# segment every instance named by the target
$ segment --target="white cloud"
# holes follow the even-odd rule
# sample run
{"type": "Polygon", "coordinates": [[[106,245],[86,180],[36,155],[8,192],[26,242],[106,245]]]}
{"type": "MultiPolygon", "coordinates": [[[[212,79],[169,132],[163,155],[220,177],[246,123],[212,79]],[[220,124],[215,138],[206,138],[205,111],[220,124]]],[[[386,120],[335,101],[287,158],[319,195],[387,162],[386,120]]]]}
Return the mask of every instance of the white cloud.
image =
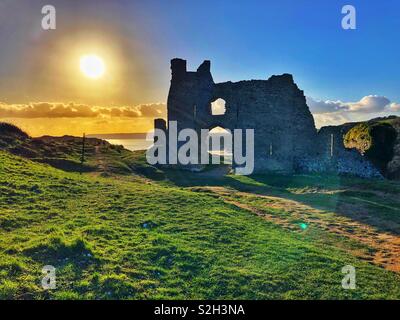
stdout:
{"type": "Polygon", "coordinates": [[[306,97],[306,101],[308,106],[309,106],[310,110],[313,114],[325,113],[334,112],[340,110],[342,107],[342,103],[341,101],[337,101],[325,100],[327,101],[320,100],[316,100],[311,97],[306,97]]]}
{"type": "Polygon", "coordinates": [[[347,102],[327,100],[326,101],[320,100],[316,100],[311,97],[307,97],[307,103],[310,108],[310,110],[313,114],[326,113],[336,112],[341,111],[356,112],[363,113],[371,113],[383,111],[388,107],[391,101],[387,98],[383,96],[374,95],[370,95],[364,97],[356,102],[347,102]]]}
{"type": "Polygon", "coordinates": [[[400,112],[400,103],[392,103],[390,104],[388,109],[391,111],[396,112],[400,112]]]}
{"type": "Polygon", "coordinates": [[[354,112],[370,113],[384,111],[385,107],[389,105],[390,104],[390,100],[385,97],[381,96],[374,95],[370,95],[362,98],[360,101],[352,103],[348,103],[347,106],[349,111],[354,112]]]}
{"type": "Polygon", "coordinates": [[[351,119],[345,114],[337,112],[338,113],[327,113],[313,114],[314,118],[317,128],[324,127],[322,126],[339,125],[351,121],[351,119]]]}
{"type": "Polygon", "coordinates": [[[344,102],[339,100],[335,101],[331,100],[318,100],[308,96],[306,99],[311,112],[313,113],[316,125],[318,127],[329,125],[336,125],[354,121],[364,121],[372,118],[386,116],[393,114],[400,114],[400,103],[392,102],[387,98],[383,96],[373,95],[368,95],[356,102],[344,102]]]}
{"type": "Polygon", "coordinates": [[[150,118],[165,117],[166,110],[166,106],[162,103],[144,104],[133,106],[105,107],[100,107],[74,103],[64,103],[42,102],[23,104],[8,104],[0,102],[0,118],[80,118],[111,117],[134,118],[146,117],[150,118]]]}

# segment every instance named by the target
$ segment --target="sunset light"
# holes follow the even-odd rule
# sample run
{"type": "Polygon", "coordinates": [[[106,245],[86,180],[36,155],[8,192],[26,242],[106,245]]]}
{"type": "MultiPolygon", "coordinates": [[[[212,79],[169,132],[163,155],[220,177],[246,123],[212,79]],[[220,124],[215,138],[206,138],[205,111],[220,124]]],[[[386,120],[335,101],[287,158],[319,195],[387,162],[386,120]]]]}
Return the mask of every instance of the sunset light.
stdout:
{"type": "Polygon", "coordinates": [[[91,54],[89,55],[85,55],[80,58],[80,69],[85,76],[92,79],[97,79],[104,75],[105,69],[105,65],[102,59],[95,55],[91,54]]]}
{"type": "MultiPolygon", "coordinates": [[[[258,313],[271,314],[295,310],[296,314],[326,316],[334,311],[337,319],[349,310],[372,311],[375,300],[386,300],[380,317],[392,302],[396,308],[400,301],[400,53],[400,0],[335,0],[323,1],[295,0],[200,0],[84,0],[0,0],[0,303],[14,312],[38,306],[46,312],[56,300],[77,300],[100,313],[102,300],[114,302],[113,309],[105,304],[104,311],[127,311],[135,318],[144,313],[144,319],[254,319],[258,313]],[[322,313],[312,305],[323,304],[322,313]],[[30,300],[26,308],[16,306],[30,300]]],[[[67,307],[70,318],[75,316],[73,308],[67,307]]],[[[53,318],[64,312],[59,307],[53,318]]]]}

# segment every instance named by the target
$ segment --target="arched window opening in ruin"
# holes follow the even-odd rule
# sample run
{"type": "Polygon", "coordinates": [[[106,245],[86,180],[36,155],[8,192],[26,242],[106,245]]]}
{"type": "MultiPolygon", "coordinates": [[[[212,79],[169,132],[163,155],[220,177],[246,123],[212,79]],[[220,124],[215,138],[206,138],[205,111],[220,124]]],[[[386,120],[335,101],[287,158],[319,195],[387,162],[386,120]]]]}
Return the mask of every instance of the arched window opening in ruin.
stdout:
{"type": "Polygon", "coordinates": [[[209,148],[210,154],[217,157],[219,156],[221,159],[220,163],[228,164],[232,164],[233,142],[232,138],[233,138],[232,134],[230,131],[218,126],[209,131],[209,141],[210,145],[209,148]]]}
{"type": "Polygon", "coordinates": [[[224,115],[226,112],[226,104],[225,100],[219,98],[212,102],[211,105],[211,114],[214,115],[224,115]]]}

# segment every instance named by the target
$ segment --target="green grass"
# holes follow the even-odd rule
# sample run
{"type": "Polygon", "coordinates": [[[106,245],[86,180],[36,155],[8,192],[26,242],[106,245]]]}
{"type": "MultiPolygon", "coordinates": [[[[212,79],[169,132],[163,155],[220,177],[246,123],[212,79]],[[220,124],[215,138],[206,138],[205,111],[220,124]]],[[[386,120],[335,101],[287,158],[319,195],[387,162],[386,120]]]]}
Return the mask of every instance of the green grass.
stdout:
{"type": "MultiPolygon", "coordinates": [[[[169,181],[155,182],[139,177],[96,177],[84,174],[68,173],[0,151],[0,298],[6,299],[256,299],[400,299],[400,276],[357,258],[341,248],[338,244],[321,239],[317,242],[308,229],[303,232],[287,230],[224,201],[217,194],[196,191],[193,185],[220,184],[232,188],[289,195],[300,196],[289,191],[310,186],[311,182],[287,181],[282,177],[227,177],[207,182],[195,175],[166,172],[169,181]],[[357,290],[345,290],[341,288],[342,267],[349,264],[355,266],[357,271],[357,290]],[[49,264],[56,267],[57,289],[46,291],[41,288],[42,267],[49,264]]],[[[335,178],[325,178],[326,187],[335,188],[335,178]]],[[[398,193],[398,186],[389,184],[381,188],[393,188],[398,193]]]]}
{"type": "Polygon", "coordinates": [[[113,174],[131,174],[134,172],[157,175],[157,169],[148,165],[143,153],[137,153],[124,149],[123,146],[111,145],[106,141],[94,138],[85,138],[84,159],[82,164],[82,149],[83,139],[79,137],[68,136],[58,137],[45,136],[37,138],[30,137],[24,132],[16,126],[6,123],[0,122],[0,148],[13,154],[27,158],[37,162],[46,163],[65,171],[76,172],[100,172],[104,175],[113,174]]]}

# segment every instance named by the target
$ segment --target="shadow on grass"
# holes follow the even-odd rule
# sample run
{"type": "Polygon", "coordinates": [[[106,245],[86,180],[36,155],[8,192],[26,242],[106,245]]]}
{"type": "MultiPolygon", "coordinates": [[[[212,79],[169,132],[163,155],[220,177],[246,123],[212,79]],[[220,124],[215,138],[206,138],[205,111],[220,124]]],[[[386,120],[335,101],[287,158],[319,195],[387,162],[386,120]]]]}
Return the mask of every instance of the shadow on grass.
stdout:
{"type": "Polygon", "coordinates": [[[216,186],[228,188],[242,192],[278,197],[299,202],[312,208],[331,212],[371,226],[380,231],[400,235],[400,201],[399,197],[400,189],[400,184],[396,182],[376,179],[364,179],[348,176],[326,175],[276,175],[270,174],[245,176],[212,174],[215,172],[223,172],[216,167],[203,173],[196,173],[178,170],[162,170],[167,182],[179,187],[216,186]]]}

